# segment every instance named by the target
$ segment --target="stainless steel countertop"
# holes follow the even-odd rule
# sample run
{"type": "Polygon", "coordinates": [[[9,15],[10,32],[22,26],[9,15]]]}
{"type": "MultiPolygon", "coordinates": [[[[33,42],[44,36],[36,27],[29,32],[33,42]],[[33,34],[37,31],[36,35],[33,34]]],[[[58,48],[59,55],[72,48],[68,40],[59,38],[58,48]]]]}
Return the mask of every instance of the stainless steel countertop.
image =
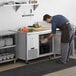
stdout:
{"type": "Polygon", "coordinates": [[[8,31],[0,31],[0,36],[2,36],[14,34],[17,33],[15,31],[11,31],[7,30],[8,31]]]}

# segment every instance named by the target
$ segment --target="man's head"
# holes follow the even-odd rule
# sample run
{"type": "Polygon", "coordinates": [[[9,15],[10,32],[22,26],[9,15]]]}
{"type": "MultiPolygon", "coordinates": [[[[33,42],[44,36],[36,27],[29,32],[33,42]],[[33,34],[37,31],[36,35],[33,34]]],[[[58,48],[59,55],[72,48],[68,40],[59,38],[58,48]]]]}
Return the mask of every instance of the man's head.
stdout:
{"type": "Polygon", "coordinates": [[[43,16],[43,20],[47,22],[47,23],[51,23],[52,19],[52,17],[50,15],[46,14],[43,16]]]}

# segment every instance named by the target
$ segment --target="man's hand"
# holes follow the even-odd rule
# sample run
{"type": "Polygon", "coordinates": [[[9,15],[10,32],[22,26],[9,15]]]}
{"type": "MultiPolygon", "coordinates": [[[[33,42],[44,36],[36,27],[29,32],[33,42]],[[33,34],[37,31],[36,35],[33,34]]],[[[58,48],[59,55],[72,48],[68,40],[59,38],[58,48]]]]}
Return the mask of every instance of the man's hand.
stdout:
{"type": "Polygon", "coordinates": [[[43,44],[48,42],[48,38],[46,38],[42,40],[41,43],[43,43],[43,44]]]}

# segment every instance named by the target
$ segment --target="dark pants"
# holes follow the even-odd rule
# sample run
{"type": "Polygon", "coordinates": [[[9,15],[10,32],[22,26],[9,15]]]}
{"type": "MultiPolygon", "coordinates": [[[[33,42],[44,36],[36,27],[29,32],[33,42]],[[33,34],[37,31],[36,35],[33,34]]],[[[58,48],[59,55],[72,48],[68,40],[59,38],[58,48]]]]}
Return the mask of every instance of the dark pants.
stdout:
{"type": "Polygon", "coordinates": [[[70,24],[65,24],[60,28],[61,30],[61,60],[63,63],[67,63],[65,62],[69,61],[69,54],[67,53],[70,53],[69,50],[70,47],[69,44],[72,34],[72,30],[69,31],[68,27],[69,28],[70,27],[71,28],[70,24]]]}

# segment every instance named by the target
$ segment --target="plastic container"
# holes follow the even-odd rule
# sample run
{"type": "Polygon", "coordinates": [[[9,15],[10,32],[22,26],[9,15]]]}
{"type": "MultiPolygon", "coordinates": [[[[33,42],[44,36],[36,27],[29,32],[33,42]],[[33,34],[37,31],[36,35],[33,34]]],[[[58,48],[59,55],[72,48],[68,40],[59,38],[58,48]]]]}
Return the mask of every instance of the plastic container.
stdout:
{"type": "Polygon", "coordinates": [[[13,59],[14,58],[14,54],[8,54],[7,57],[7,59],[13,59]]]}
{"type": "Polygon", "coordinates": [[[11,38],[6,38],[5,41],[5,45],[8,46],[13,45],[13,39],[11,38]]]}
{"type": "Polygon", "coordinates": [[[2,61],[2,59],[3,59],[1,55],[0,56],[0,61],[2,61]]]}
{"type": "Polygon", "coordinates": [[[0,47],[6,46],[5,45],[5,40],[4,39],[0,39],[0,47]]]}
{"type": "Polygon", "coordinates": [[[2,60],[6,60],[6,54],[2,54],[2,60]]]}

